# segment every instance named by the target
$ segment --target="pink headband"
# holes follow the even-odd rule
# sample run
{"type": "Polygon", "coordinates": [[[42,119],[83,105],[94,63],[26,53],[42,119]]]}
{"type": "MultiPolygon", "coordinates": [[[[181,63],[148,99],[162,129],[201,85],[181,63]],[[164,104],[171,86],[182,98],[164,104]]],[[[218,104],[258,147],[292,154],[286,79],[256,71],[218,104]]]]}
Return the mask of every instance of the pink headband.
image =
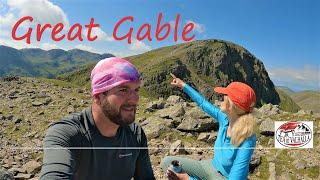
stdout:
{"type": "Polygon", "coordinates": [[[100,93],[107,91],[115,87],[127,82],[131,82],[140,80],[140,75],[135,66],[126,60],[120,58],[114,57],[110,57],[112,58],[107,58],[102,60],[98,62],[94,68],[91,73],[91,82],[92,94],[93,96],[100,93]]]}

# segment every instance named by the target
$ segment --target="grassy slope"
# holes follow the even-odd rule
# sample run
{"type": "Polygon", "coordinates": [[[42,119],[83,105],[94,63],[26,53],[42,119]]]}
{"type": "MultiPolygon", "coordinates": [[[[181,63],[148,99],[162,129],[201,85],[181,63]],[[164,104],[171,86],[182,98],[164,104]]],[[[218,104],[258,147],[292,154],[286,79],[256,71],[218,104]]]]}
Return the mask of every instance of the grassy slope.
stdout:
{"type": "Polygon", "coordinates": [[[294,101],[303,109],[309,109],[313,111],[313,112],[320,113],[320,92],[318,91],[303,91],[295,93],[291,96],[294,101]]]}
{"type": "Polygon", "coordinates": [[[289,95],[287,95],[287,93],[280,89],[276,88],[276,90],[278,93],[280,97],[281,102],[280,103],[280,108],[285,111],[290,112],[296,112],[300,110],[301,108],[295,103],[289,95]]]}

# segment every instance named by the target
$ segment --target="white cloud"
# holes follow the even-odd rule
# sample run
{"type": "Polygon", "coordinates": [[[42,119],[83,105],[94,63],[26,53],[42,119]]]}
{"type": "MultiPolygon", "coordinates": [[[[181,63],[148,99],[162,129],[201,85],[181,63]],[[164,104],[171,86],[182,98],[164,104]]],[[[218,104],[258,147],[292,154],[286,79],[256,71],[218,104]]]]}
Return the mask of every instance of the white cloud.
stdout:
{"type": "Polygon", "coordinates": [[[126,57],[143,53],[147,51],[153,50],[151,49],[153,48],[147,45],[141,41],[139,41],[135,39],[133,39],[131,44],[127,44],[127,48],[123,50],[119,51],[120,50],[109,50],[108,52],[118,57],[126,57]]]}
{"type": "Polygon", "coordinates": [[[139,41],[135,39],[134,39],[130,45],[129,43],[129,50],[139,53],[145,52],[151,50],[152,48],[141,41],[139,41]]]}
{"type": "Polygon", "coordinates": [[[32,44],[33,45],[29,44],[25,44],[27,43],[24,41],[13,41],[9,39],[3,38],[0,37],[0,45],[3,45],[11,47],[18,49],[27,48],[39,48],[39,46],[32,44]]]}
{"type": "MultiPolygon", "coordinates": [[[[109,42],[114,41],[113,37],[112,37],[108,35],[99,27],[94,27],[93,29],[92,27],[91,37],[96,36],[97,36],[97,39],[95,40],[101,41],[105,41],[109,42]]],[[[86,29],[88,28],[84,29],[83,34],[84,37],[87,37],[88,29],[86,29]]]]}
{"type": "Polygon", "coordinates": [[[95,53],[102,53],[100,51],[90,46],[85,45],[81,44],[79,44],[75,46],[75,48],[87,51],[95,53]]]}
{"type": "Polygon", "coordinates": [[[34,18],[34,22],[55,24],[60,22],[64,24],[65,26],[69,26],[69,22],[66,15],[62,9],[58,6],[47,0],[8,0],[7,2],[10,8],[10,11],[18,11],[19,17],[20,18],[27,15],[31,16],[34,18]]]}
{"type": "Polygon", "coordinates": [[[320,68],[319,64],[318,66],[305,65],[304,67],[300,68],[285,67],[279,68],[270,68],[269,73],[271,79],[277,84],[277,82],[279,83],[283,83],[280,85],[286,85],[286,84],[299,87],[298,89],[306,89],[310,88],[315,89],[320,89],[320,68]]]}
{"type": "Polygon", "coordinates": [[[198,32],[199,33],[203,33],[205,30],[205,26],[202,24],[197,23],[191,20],[188,20],[187,23],[193,23],[194,25],[194,30],[198,32]]]}
{"type": "Polygon", "coordinates": [[[65,25],[65,30],[69,26],[69,22],[67,16],[63,10],[58,6],[47,0],[8,0],[0,2],[1,6],[2,7],[8,8],[4,11],[1,12],[5,14],[0,15],[0,38],[1,36],[0,44],[8,46],[19,49],[26,48],[41,48],[46,49],[61,48],[54,44],[48,43],[41,41],[42,42],[33,41],[34,37],[31,38],[31,44],[28,44],[23,41],[14,41],[11,36],[12,28],[17,21],[24,16],[28,15],[33,17],[33,23],[25,22],[21,25],[22,29],[27,28],[31,26],[35,27],[35,24],[40,23],[42,24],[45,23],[55,24],[60,22],[65,25]]]}
{"type": "Polygon", "coordinates": [[[128,56],[133,55],[129,53],[131,52],[125,51],[116,51],[112,50],[107,52],[110,53],[117,57],[123,58],[128,56]]]}
{"type": "Polygon", "coordinates": [[[3,16],[0,15],[0,27],[1,29],[6,28],[12,26],[15,22],[16,19],[13,13],[8,13],[3,16]]]}
{"type": "Polygon", "coordinates": [[[47,43],[42,43],[41,46],[41,48],[45,50],[56,49],[62,49],[62,48],[55,44],[47,43]]]}

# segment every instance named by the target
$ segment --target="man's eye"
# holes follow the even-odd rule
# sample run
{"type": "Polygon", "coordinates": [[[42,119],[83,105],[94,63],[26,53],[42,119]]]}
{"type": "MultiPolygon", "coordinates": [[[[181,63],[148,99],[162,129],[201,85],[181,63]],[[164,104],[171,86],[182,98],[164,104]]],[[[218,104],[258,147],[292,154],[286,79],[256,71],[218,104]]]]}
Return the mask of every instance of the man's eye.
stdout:
{"type": "Polygon", "coordinates": [[[139,92],[140,89],[135,89],[135,92],[139,92]]]}
{"type": "Polygon", "coordinates": [[[120,92],[127,92],[127,89],[120,89],[120,92]]]}

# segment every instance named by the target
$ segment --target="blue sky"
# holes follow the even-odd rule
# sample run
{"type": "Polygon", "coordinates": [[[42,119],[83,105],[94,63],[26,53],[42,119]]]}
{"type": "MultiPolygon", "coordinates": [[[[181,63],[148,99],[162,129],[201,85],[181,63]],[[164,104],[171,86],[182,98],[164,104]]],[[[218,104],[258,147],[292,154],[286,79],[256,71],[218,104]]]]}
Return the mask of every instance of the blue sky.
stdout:
{"type": "Polygon", "coordinates": [[[207,39],[220,39],[230,41],[243,46],[263,62],[271,78],[276,85],[287,86],[295,90],[314,89],[320,90],[320,67],[319,62],[320,42],[320,25],[319,21],[320,13],[320,3],[315,0],[306,1],[296,0],[281,1],[277,0],[271,0],[265,1],[257,0],[183,1],[122,1],[118,0],[108,1],[101,0],[97,1],[71,0],[22,0],[18,1],[8,0],[0,0],[0,43],[18,48],[39,47],[45,49],[60,48],[67,49],[78,48],[100,53],[105,52],[110,52],[120,56],[124,56],[141,53],[156,48],[176,44],[173,40],[173,30],[165,41],[157,42],[154,34],[158,13],[163,12],[163,22],[174,22],[176,15],[181,14],[178,43],[182,43],[181,36],[182,27],[189,21],[197,23],[194,32],[196,40],[207,39]],[[13,22],[27,14],[32,15],[37,23],[49,22],[53,24],[59,22],[69,25],[76,23],[85,24],[89,23],[91,17],[95,18],[95,22],[100,24],[100,29],[97,33],[99,40],[91,42],[86,41],[82,42],[77,41],[71,42],[64,40],[58,43],[51,40],[49,31],[44,34],[44,39],[39,42],[35,42],[30,45],[20,42],[12,41],[10,33],[13,22]],[[112,37],[112,32],[115,25],[120,19],[129,15],[134,17],[134,22],[123,24],[120,33],[125,33],[130,27],[134,28],[134,34],[143,23],[150,23],[152,27],[152,42],[145,40],[141,42],[135,41],[129,46],[126,41],[115,41],[112,37]]]}

